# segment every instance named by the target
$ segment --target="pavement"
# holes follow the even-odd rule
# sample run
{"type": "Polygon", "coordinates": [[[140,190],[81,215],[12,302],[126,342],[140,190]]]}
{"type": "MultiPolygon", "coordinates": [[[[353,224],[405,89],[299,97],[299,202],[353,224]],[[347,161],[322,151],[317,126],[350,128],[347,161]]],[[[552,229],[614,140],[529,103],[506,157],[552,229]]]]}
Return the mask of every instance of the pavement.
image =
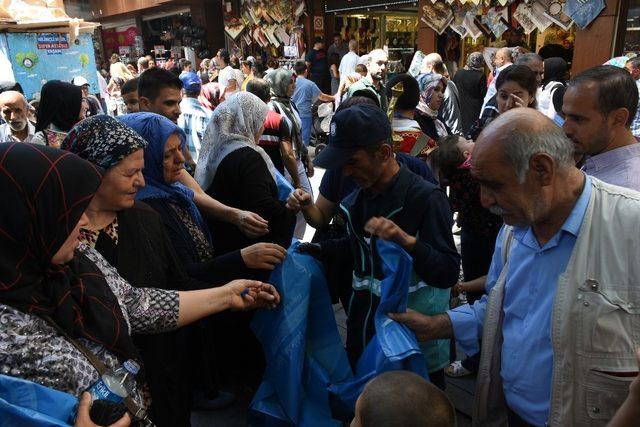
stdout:
{"type": "MultiPolygon", "coordinates": [[[[241,391],[238,400],[231,407],[217,411],[193,411],[191,418],[192,427],[242,427],[247,426],[247,412],[250,404],[251,396],[241,391]]],[[[475,376],[459,378],[447,378],[446,392],[456,408],[458,419],[457,427],[471,427],[471,411],[473,403],[473,397],[475,386],[475,376]]],[[[346,315],[341,305],[337,303],[334,307],[334,314],[343,342],[346,341],[346,315]]],[[[324,173],[324,169],[316,169],[314,177],[310,178],[315,197],[317,196],[320,183],[324,173]]],[[[316,231],[307,225],[303,241],[310,241],[316,231]]],[[[454,236],[459,250],[459,236],[454,236]]],[[[458,354],[463,354],[459,350],[458,354]]]]}

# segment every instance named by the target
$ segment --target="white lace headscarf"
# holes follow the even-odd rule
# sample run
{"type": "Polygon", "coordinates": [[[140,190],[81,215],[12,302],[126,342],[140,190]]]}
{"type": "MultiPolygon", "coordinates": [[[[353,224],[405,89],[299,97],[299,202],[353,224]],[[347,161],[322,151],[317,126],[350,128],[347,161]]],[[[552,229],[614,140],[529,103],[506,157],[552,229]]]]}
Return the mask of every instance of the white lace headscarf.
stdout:
{"type": "Polygon", "coordinates": [[[215,109],[204,135],[199,159],[194,178],[205,191],[209,188],[220,164],[226,156],[238,149],[246,147],[250,147],[261,155],[275,181],[275,168],[271,160],[264,150],[255,143],[265,121],[268,109],[266,104],[256,96],[248,92],[239,92],[232,95],[215,109]]]}

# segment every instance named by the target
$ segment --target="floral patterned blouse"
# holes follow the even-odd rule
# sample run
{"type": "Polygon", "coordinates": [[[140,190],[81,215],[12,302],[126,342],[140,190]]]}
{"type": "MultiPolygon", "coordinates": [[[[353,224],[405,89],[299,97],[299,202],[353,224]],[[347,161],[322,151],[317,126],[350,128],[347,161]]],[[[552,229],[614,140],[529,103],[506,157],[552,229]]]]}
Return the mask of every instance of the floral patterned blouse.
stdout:
{"type": "MultiPolygon", "coordinates": [[[[25,379],[51,388],[78,396],[98,380],[98,373],[87,359],[76,349],[74,345],[61,335],[45,320],[35,315],[22,312],[10,306],[0,304],[0,373],[25,379]]],[[[117,298],[130,333],[149,334],[177,329],[179,298],[177,291],[133,287],[117,273],[98,252],[86,245],[81,245],[79,249],[101,270],[111,290],[117,298]]],[[[95,342],[80,338],[79,340],[110,368],[115,368],[121,363],[114,354],[95,342]]],[[[138,403],[143,404],[138,395],[138,403]]]]}
{"type": "Polygon", "coordinates": [[[169,201],[169,204],[179,218],[186,227],[195,244],[200,262],[205,262],[213,258],[213,251],[211,246],[204,233],[194,220],[187,210],[175,203],[169,201]]]}
{"type": "Polygon", "coordinates": [[[117,214],[113,221],[101,230],[91,230],[83,228],[80,231],[80,241],[86,244],[94,249],[101,233],[103,233],[111,239],[116,247],[118,244],[118,231],[119,227],[117,214]]]}

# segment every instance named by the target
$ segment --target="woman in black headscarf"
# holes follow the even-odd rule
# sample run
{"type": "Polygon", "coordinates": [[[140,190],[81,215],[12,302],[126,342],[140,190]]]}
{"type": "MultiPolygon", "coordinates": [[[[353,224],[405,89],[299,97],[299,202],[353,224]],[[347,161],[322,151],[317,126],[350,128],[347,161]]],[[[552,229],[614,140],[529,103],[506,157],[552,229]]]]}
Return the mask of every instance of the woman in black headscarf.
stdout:
{"type": "Polygon", "coordinates": [[[90,105],[83,97],[81,88],[70,83],[64,82],[57,80],[53,80],[44,84],[41,91],[40,100],[37,112],[36,132],[31,142],[39,144],[52,146],[58,149],[62,141],[74,125],[85,118],[90,105]]]}
{"type": "MultiPolygon", "coordinates": [[[[98,252],[78,243],[80,228],[88,223],[84,211],[102,181],[100,169],[70,153],[31,144],[0,144],[0,184],[5,202],[0,209],[0,315],[2,319],[0,363],[0,371],[78,396],[98,379],[98,372],[83,354],[68,340],[67,335],[84,345],[109,368],[115,368],[128,359],[140,359],[130,333],[155,333],[175,329],[227,308],[244,309],[266,302],[272,305],[280,300],[272,286],[250,281],[236,281],[220,288],[183,292],[130,286],[98,252]]],[[[142,403],[138,392],[134,397],[142,403]]]]}
{"type": "Polygon", "coordinates": [[[553,104],[553,94],[558,88],[565,87],[568,67],[566,62],[563,58],[557,57],[553,57],[544,60],[544,77],[542,81],[542,86],[538,98],[538,110],[552,119],[554,119],[557,113],[553,104]]]}

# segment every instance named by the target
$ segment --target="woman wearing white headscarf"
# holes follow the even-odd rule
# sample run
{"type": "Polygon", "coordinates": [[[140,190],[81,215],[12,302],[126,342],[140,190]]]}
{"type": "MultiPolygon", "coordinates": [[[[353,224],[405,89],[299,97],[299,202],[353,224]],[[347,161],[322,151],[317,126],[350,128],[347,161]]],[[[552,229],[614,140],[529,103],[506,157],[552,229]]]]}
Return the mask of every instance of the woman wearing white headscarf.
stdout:
{"type": "Polygon", "coordinates": [[[267,242],[276,243],[286,248],[290,245],[293,232],[294,216],[285,206],[284,202],[279,200],[275,168],[270,158],[257,143],[264,130],[263,126],[267,113],[267,105],[256,96],[247,92],[239,92],[231,96],[216,108],[203,138],[201,157],[194,177],[206,193],[229,206],[250,210],[257,213],[269,222],[269,233],[257,239],[248,238],[236,228],[225,223],[216,221],[210,221],[216,251],[223,253],[239,249],[258,242],[267,242]]]}

